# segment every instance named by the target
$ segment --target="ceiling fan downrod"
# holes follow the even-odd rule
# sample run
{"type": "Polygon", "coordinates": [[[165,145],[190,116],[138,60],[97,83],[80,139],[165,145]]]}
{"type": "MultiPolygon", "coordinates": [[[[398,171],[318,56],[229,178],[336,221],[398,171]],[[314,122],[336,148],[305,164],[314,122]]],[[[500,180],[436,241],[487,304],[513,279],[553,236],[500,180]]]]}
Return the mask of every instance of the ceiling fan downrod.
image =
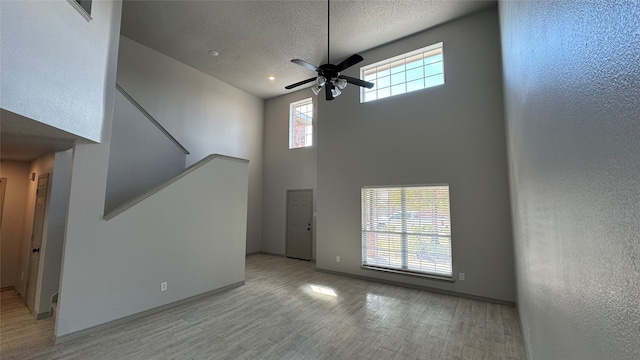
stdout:
{"type": "Polygon", "coordinates": [[[295,83],[285,87],[285,89],[291,89],[314,81],[317,83],[310,88],[317,96],[323,87],[325,88],[326,100],[330,101],[341,94],[341,90],[345,88],[348,83],[367,88],[371,88],[375,85],[370,82],[340,74],[340,72],[364,60],[360,55],[355,54],[336,65],[330,63],[330,0],[327,3],[327,63],[318,67],[300,59],[293,59],[290,61],[306,68],[317,72],[318,76],[295,83]]]}
{"type": "Polygon", "coordinates": [[[329,63],[331,62],[330,55],[330,0],[328,0],[327,9],[327,35],[327,63],[329,63]]]}

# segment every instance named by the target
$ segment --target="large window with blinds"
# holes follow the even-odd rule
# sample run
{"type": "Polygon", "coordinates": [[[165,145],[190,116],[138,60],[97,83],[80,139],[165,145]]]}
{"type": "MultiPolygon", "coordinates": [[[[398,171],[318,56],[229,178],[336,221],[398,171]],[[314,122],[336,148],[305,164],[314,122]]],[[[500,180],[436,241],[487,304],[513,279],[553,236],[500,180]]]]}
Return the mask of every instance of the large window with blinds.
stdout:
{"type": "Polygon", "coordinates": [[[381,187],[368,187],[362,188],[361,200],[362,214],[362,265],[366,268],[449,278],[452,277],[451,234],[449,185],[430,185],[428,186],[381,187]]]}

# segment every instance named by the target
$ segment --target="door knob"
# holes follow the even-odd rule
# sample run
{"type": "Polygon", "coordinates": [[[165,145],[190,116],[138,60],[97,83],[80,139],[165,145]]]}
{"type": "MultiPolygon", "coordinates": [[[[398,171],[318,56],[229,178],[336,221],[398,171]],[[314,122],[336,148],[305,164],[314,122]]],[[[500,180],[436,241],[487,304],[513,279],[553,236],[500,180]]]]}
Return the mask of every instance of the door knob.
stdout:
{"type": "Polygon", "coordinates": [[[34,248],[36,249],[32,249],[32,251],[33,253],[40,252],[40,248],[34,248]]]}

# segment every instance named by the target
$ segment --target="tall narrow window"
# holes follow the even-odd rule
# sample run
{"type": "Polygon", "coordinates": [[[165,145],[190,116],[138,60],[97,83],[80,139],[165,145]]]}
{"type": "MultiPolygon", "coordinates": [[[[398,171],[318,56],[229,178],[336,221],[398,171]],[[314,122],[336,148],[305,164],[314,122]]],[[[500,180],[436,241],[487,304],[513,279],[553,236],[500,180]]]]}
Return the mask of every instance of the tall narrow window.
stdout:
{"type": "Polygon", "coordinates": [[[451,239],[451,229],[448,185],[431,186],[389,187],[384,188],[366,187],[362,189],[362,263],[363,267],[389,271],[432,275],[450,278],[452,274],[451,239]]]}
{"type": "Polygon", "coordinates": [[[444,84],[443,43],[439,43],[378,62],[361,68],[361,78],[376,85],[371,89],[361,88],[361,103],[406,93],[430,87],[444,84]]]}
{"type": "Polygon", "coordinates": [[[296,102],[290,104],[290,116],[289,139],[289,148],[291,149],[311,146],[313,139],[313,106],[312,99],[309,98],[304,100],[296,102]]]}

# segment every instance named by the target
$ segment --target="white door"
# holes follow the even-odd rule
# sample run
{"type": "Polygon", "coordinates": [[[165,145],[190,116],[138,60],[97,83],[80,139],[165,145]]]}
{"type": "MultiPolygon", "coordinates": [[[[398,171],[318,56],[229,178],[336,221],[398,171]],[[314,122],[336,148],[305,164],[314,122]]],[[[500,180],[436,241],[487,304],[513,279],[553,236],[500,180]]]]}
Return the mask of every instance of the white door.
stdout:
{"type": "Polygon", "coordinates": [[[312,252],[312,219],[313,215],[312,198],[313,190],[287,190],[287,223],[286,246],[286,256],[289,257],[307,260],[311,260],[312,252]]]}
{"type": "Polygon", "coordinates": [[[27,281],[26,300],[27,307],[33,312],[34,308],[37,280],[40,258],[40,249],[43,233],[48,185],[48,174],[38,176],[38,181],[36,199],[33,228],[31,240],[28,275],[27,281]]]}

